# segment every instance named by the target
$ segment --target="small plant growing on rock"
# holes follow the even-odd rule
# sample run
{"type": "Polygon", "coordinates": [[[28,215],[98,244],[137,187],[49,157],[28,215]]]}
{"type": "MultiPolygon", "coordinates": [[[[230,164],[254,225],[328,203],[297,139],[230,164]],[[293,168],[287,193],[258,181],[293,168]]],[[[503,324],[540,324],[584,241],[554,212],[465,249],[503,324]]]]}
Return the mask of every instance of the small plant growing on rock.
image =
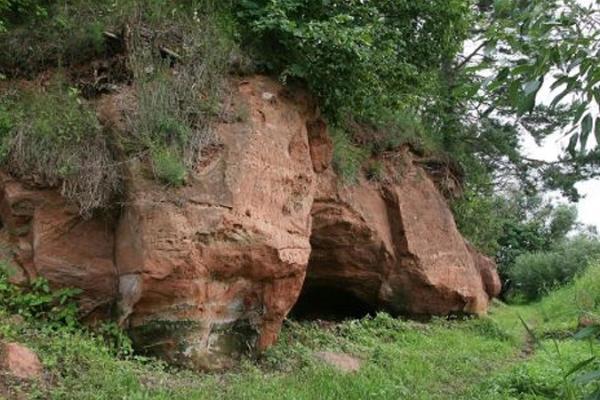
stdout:
{"type": "Polygon", "coordinates": [[[120,179],[115,158],[110,149],[109,141],[90,106],[81,98],[77,89],[68,86],[60,78],[56,78],[45,91],[28,90],[9,90],[0,97],[0,149],[1,161],[6,170],[17,177],[41,187],[60,187],[63,195],[69,200],[78,205],[82,215],[90,215],[94,209],[107,207],[120,188],[120,179]]]}
{"type": "Polygon", "coordinates": [[[357,180],[362,167],[363,162],[366,160],[368,154],[365,150],[353,144],[349,136],[345,131],[338,129],[332,129],[331,134],[333,141],[334,148],[333,155],[333,163],[334,167],[345,183],[350,184],[355,183],[357,180]]]}
{"type": "Polygon", "coordinates": [[[11,314],[19,315],[28,320],[42,321],[47,328],[54,329],[64,327],[73,328],[78,326],[77,305],[73,298],[81,292],[76,289],[65,288],[56,290],[52,290],[48,281],[43,278],[37,278],[32,281],[29,286],[24,288],[16,286],[9,281],[9,264],[5,261],[0,261],[0,308],[7,311],[11,314]]]}
{"type": "Polygon", "coordinates": [[[182,186],[185,182],[187,172],[185,166],[174,150],[166,148],[158,148],[152,151],[152,163],[154,174],[162,183],[172,186],[182,186]]]}

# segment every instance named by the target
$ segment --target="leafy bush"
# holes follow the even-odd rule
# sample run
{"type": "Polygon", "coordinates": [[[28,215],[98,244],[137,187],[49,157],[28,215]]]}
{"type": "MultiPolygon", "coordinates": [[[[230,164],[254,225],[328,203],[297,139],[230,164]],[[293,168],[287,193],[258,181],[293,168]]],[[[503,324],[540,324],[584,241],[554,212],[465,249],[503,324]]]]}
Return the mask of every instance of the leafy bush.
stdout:
{"type": "Polygon", "coordinates": [[[78,205],[83,215],[88,215],[95,209],[108,206],[116,193],[120,190],[120,177],[116,167],[116,161],[110,149],[108,138],[103,132],[94,112],[80,97],[78,91],[58,80],[52,83],[46,92],[36,91],[11,91],[0,98],[0,145],[3,166],[14,175],[37,185],[46,186],[60,186],[63,195],[78,205]]]}
{"type": "Polygon", "coordinates": [[[459,49],[468,27],[468,2],[463,0],[418,2],[407,0],[348,1],[344,0],[321,1],[281,0],[237,0],[234,5],[247,41],[255,47],[260,58],[258,63],[268,70],[280,73],[284,79],[297,78],[304,80],[313,92],[321,98],[323,106],[330,117],[339,116],[339,111],[344,107],[359,115],[365,110],[376,110],[382,107],[393,109],[400,104],[413,104],[437,79],[436,70],[445,56],[452,57],[459,49]]]}
{"type": "Polygon", "coordinates": [[[47,327],[51,329],[62,327],[74,328],[78,326],[77,311],[77,306],[73,298],[80,292],[75,289],[67,289],[51,290],[50,286],[47,280],[40,278],[33,280],[28,288],[22,288],[12,284],[9,280],[10,267],[6,261],[2,260],[0,263],[0,309],[10,313],[20,315],[29,320],[36,320],[42,322],[47,327]]]}
{"type": "Polygon", "coordinates": [[[506,274],[512,282],[513,294],[523,296],[525,300],[534,300],[539,298],[550,289],[563,285],[573,280],[578,274],[583,273],[590,263],[600,257],[600,241],[582,236],[564,242],[551,251],[529,253],[519,256],[514,264],[508,268],[506,274]]]}
{"type": "Polygon", "coordinates": [[[354,183],[357,179],[362,167],[363,162],[367,159],[368,155],[367,151],[353,144],[348,134],[344,130],[338,129],[331,129],[330,133],[333,141],[333,165],[337,172],[342,178],[345,183],[354,183]]]}
{"type": "MultiPolygon", "coordinates": [[[[87,0],[80,0],[65,2],[53,2],[22,0],[8,0],[5,32],[0,33],[0,70],[12,75],[30,75],[51,66],[76,64],[93,58],[103,54],[108,50],[103,33],[108,25],[108,16],[112,8],[111,2],[105,0],[94,2],[87,0]]],[[[0,0],[0,13],[2,8],[0,0]]]]}

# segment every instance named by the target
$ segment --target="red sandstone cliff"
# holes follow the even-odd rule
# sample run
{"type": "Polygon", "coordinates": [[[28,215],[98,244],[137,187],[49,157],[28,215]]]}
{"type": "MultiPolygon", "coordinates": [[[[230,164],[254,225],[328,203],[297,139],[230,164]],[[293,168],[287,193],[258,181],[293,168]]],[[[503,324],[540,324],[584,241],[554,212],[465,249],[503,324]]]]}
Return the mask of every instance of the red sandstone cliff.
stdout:
{"type": "MultiPolygon", "coordinates": [[[[217,128],[220,144],[205,154],[183,188],[167,190],[146,176],[142,163],[127,163],[126,197],[119,216],[96,216],[86,221],[53,190],[32,189],[4,174],[0,183],[2,236],[12,250],[17,271],[14,279],[23,281],[43,275],[55,285],[81,288],[81,309],[86,319],[117,318],[130,332],[137,345],[172,362],[196,368],[220,368],[229,366],[239,354],[253,348],[263,349],[274,343],[284,318],[295,303],[303,286],[343,288],[374,308],[411,315],[441,315],[453,312],[485,313],[490,299],[499,293],[499,282],[494,263],[466,244],[455,225],[452,214],[434,182],[407,148],[400,155],[403,167],[397,179],[382,184],[361,180],[354,186],[343,186],[331,167],[331,140],[309,97],[301,93],[291,93],[271,79],[259,76],[236,82],[232,106],[248,109],[248,120],[220,123],[217,128]]],[[[108,95],[100,103],[109,106],[111,123],[118,129],[120,108],[108,95]]]]}

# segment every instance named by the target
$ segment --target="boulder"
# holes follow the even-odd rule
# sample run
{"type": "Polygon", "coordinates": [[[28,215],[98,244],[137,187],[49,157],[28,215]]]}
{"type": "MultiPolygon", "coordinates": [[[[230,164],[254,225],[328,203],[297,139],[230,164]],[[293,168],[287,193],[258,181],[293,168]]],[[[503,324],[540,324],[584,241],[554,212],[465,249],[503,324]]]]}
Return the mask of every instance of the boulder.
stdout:
{"type": "Polygon", "coordinates": [[[41,377],[43,370],[41,363],[37,355],[30,349],[20,344],[12,342],[0,346],[0,367],[6,371],[10,375],[16,378],[28,380],[38,379],[41,377]]]}
{"type": "Polygon", "coordinates": [[[319,175],[319,182],[312,214],[313,226],[311,239],[312,251],[307,273],[305,288],[312,286],[323,288],[332,287],[345,290],[376,309],[383,309],[395,314],[422,315],[444,315],[452,312],[481,314],[486,312],[490,295],[496,293],[495,281],[497,275],[490,260],[469,249],[457,229],[451,212],[445,200],[430,177],[416,161],[414,156],[406,150],[403,155],[402,173],[397,180],[381,184],[362,180],[355,186],[342,186],[333,172],[319,175]]]}
{"type": "Polygon", "coordinates": [[[47,279],[53,287],[65,287],[82,289],[78,300],[83,318],[98,318],[105,319],[110,317],[110,310],[116,301],[117,289],[117,276],[113,256],[114,240],[112,219],[101,217],[85,219],[80,216],[76,207],[70,204],[55,190],[29,187],[5,174],[0,174],[0,217],[5,246],[10,246],[16,262],[10,266],[15,269],[13,275],[18,284],[24,284],[29,280],[41,276],[47,279]]]}
{"type": "Polygon", "coordinates": [[[116,232],[116,261],[120,282],[120,310],[137,346],[178,364],[205,369],[219,369],[235,363],[235,356],[250,349],[263,349],[274,343],[283,320],[295,302],[302,285],[310,252],[310,214],[312,206],[315,178],[308,142],[307,125],[314,117],[309,98],[300,94],[292,96],[272,80],[261,77],[237,82],[232,108],[242,107],[248,111],[248,121],[221,122],[216,128],[220,145],[202,159],[185,187],[167,192],[153,181],[143,178],[143,166],[132,167],[127,204],[116,232]]]}

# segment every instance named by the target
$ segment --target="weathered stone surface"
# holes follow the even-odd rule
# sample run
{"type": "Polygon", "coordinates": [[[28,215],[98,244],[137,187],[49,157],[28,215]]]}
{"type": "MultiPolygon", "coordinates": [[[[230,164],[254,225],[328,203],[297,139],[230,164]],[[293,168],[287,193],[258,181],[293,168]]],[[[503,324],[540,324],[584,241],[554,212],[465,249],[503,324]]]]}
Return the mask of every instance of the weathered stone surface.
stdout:
{"type": "Polygon", "coordinates": [[[445,314],[452,312],[482,313],[486,311],[489,297],[483,282],[495,294],[494,280],[497,276],[492,266],[481,263],[483,256],[470,252],[456,227],[450,210],[431,179],[422,168],[414,163],[410,154],[405,152],[402,176],[398,182],[382,185],[361,181],[357,186],[341,187],[333,173],[320,175],[317,195],[313,209],[312,252],[305,285],[337,287],[348,291],[370,305],[397,313],[416,315],[445,314]]]}
{"type": "Polygon", "coordinates": [[[43,372],[43,368],[37,355],[30,349],[20,344],[12,342],[13,343],[0,344],[0,368],[4,370],[10,375],[17,378],[31,380],[40,378],[43,372]]]}
{"type": "MultiPolygon", "coordinates": [[[[445,200],[422,165],[408,150],[398,155],[402,162],[392,170],[400,177],[376,183],[361,179],[357,185],[343,186],[331,167],[332,142],[313,102],[302,92],[291,93],[267,77],[253,77],[234,82],[230,114],[248,116],[217,124],[218,144],[206,148],[183,188],[166,188],[153,180],[145,162],[127,162],[126,196],[119,219],[98,216],[85,220],[53,189],[34,189],[5,175],[0,175],[0,240],[5,258],[14,257],[15,281],[22,284],[37,276],[47,277],[54,286],[80,288],[82,311],[88,319],[114,317],[128,329],[139,349],[157,354],[171,362],[195,368],[216,369],[230,366],[241,352],[269,347],[276,339],[282,322],[294,304],[303,286],[346,290],[373,308],[414,315],[447,314],[452,312],[485,313],[490,298],[499,292],[499,281],[493,262],[468,247],[458,231],[445,200]]],[[[112,129],[122,130],[135,95],[125,88],[97,102],[101,122],[112,129]]]]}
{"type": "Polygon", "coordinates": [[[333,155],[333,145],[332,140],[328,133],[326,123],[321,119],[319,118],[311,121],[307,124],[310,149],[310,153],[313,165],[314,171],[320,173],[330,167],[333,155]]]}
{"type": "Polygon", "coordinates": [[[482,281],[486,292],[491,299],[499,296],[502,290],[502,284],[497,269],[496,263],[491,258],[486,256],[481,253],[468,242],[467,246],[481,275],[482,281]]]}
{"type": "Polygon", "coordinates": [[[44,276],[54,287],[69,287],[82,289],[82,293],[79,299],[82,315],[87,318],[108,318],[117,294],[117,276],[113,258],[114,240],[112,222],[103,218],[93,218],[85,220],[79,216],[77,209],[70,205],[54,190],[31,189],[3,174],[0,178],[0,191],[3,195],[0,201],[0,218],[3,224],[3,235],[9,235],[3,243],[11,245],[16,261],[13,265],[16,283],[24,284],[28,279],[44,276]]]}
{"type": "Polygon", "coordinates": [[[120,276],[121,308],[137,343],[180,364],[206,368],[222,368],[231,363],[229,356],[254,347],[264,349],[275,341],[283,319],[296,300],[302,284],[310,252],[310,220],[315,178],[308,145],[307,122],[311,117],[308,99],[283,93],[283,88],[265,77],[239,82],[236,107],[243,107],[248,110],[250,120],[223,124],[217,127],[222,149],[203,160],[186,187],[165,194],[164,188],[138,177],[142,174],[134,171],[127,206],[117,231],[116,258],[120,276]]]}

